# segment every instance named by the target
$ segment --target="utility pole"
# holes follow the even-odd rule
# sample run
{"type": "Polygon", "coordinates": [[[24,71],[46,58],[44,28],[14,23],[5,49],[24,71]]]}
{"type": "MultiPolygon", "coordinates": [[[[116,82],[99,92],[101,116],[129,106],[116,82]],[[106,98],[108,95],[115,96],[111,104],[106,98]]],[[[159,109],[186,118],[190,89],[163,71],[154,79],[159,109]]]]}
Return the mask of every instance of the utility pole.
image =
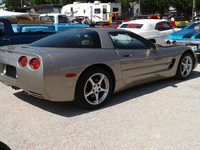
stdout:
{"type": "Polygon", "coordinates": [[[23,7],[22,0],[21,1],[21,7],[23,7]]]}
{"type": "Polygon", "coordinates": [[[193,0],[193,4],[192,15],[192,22],[196,21],[195,20],[196,14],[196,0],[193,0]]]}

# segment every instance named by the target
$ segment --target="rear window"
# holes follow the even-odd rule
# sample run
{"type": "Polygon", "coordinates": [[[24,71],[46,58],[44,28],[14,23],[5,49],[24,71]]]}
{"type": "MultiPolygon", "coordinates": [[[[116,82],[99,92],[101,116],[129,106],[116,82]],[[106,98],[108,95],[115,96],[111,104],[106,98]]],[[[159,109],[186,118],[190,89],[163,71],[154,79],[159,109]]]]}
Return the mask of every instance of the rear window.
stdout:
{"type": "Polygon", "coordinates": [[[99,35],[96,31],[86,30],[69,30],[67,31],[61,32],[47,37],[35,42],[31,44],[30,45],[30,46],[39,47],[52,47],[69,48],[101,48],[101,44],[99,35]]]}
{"type": "Polygon", "coordinates": [[[140,29],[143,25],[144,24],[124,24],[119,28],[136,28],[140,29]]]}
{"type": "Polygon", "coordinates": [[[54,16],[40,16],[39,20],[42,21],[53,21],[53,23],[55,19],[54,16]]]}
{"type": "Polygon", "coordinates": [[[200,23],[198,21],[197,23],[193,23],[193,24],[187,27],[187,29],[200,29],[200,23]]]}
{"type": "Polygon", "coordinates": [[[68,16],[63,15],[59,15],[58,18],[58,23],[70,23],[70,20],[66,17],[68,16]]]}

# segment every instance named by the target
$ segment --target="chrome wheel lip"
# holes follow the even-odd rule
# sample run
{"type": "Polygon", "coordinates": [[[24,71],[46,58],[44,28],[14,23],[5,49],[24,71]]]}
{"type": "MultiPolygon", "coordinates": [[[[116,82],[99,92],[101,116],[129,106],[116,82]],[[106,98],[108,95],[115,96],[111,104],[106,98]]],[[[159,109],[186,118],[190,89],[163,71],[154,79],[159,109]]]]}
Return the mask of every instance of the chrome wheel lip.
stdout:
{"type": "Polygon", "coordinates": [[[89,77],[89,78],[86,82],[84,88],[84,96],[87,102],[92,105],[96,105],[101,104],[107,97],[109,92],[110,84],[109,86],[109,81],[107,77],[107,76],[102,73],[96,73],[89,77]],[[94,95],[96,99],[95,101],[91,101],[89,98],[89,96],[94,95]],[[94,78],[97,77],[101,79],[96,84],[93,80],[93,78],[94,78]],[[91,88],[90,92],[87,92],[88,85],[89,86],[93,86],[89,88],[91,88]],[[101,86],[104,85],[104,87],[101,86]],[[100,99],[99,97],[100,95],[100,99]],[[102,94],[99,94],[100,93],[102,94]]]}
{"type": "Polygon", "coordinates": [[[187,77],[192,71],[193,67],[193,62],[191,56],[187,56],[183,58],[181,65],[181,73],[183,77],[187,77]]]}

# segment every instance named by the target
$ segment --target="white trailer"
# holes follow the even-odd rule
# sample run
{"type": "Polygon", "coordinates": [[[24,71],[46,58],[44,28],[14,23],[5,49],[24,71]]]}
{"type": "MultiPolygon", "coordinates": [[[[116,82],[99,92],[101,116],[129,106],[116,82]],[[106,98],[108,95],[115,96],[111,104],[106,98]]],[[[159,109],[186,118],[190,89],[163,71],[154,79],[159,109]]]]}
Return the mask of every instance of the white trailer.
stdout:
{"type": "Polygon", "coordinates": [[[114,12],[121,12],[121,3],[101,3],[101,1],[94,1],[94,3],[89,3],[91,2],[85,3],[77,2],[73,2],[73,4],[68,4],[62,7],[61,13],[64,14],[69,17],[84,16],[88,17],[91,21],[96,22],[102,21],[109,20],[109,13],[114,12]]]}

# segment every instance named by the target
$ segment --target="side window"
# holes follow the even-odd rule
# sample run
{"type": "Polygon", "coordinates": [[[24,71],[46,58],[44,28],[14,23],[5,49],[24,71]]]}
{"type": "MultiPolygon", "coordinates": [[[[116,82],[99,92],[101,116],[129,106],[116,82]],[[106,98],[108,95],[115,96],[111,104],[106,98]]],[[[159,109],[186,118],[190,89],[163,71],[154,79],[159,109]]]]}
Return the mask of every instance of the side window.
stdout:
{"type": "Polygon", "coordinates": [[[43,47],[52,47],[69,48],[101,48],[101,43],[99,35],[96,31],[80,30],[71,30],[67,31],[61,32],[57,34],[56,34],[53,36],[49,36],[45,39],[42,39],[30,44],[30,46],[43,47]]]}
{"type": "Polygon", "coordinates": [[[114,32],[110,32],[110,36],[113,42],[113,46],[114,44],[115,49],[149,49],[150,47],[150,43],[146,40],[134,34],[129,33],[125,32],[118,32],[120,33],[114,32]]]}
{"type": "Polygon", "coordinates": [[[190,29],[198,29],[198,26],[200,26],[200,23],[198,22],[196,23],[194,23],[187,27],[185,28],[190,29]]]}
{"type": "Polygon", "coordinates": [[[94,32],[82,32],[75,34],[73,37],[69,38],[67,44],[68,42],[68,46],[66,47],[70,47],[85,48],[101,48],[101,44],[100,39],[98,33],[94,32]]]}
{"type": "Polygon", "coordinates": [[[63,15],[59,15],[58,18],[58,22],[61,23],[70,23],[70,21],[67,17],[63,15]]]}
{"type": "Polygon", "coordinates": [[[42,16],[38,19],[41,21],[53,21],[54,23],[54,16],[42,16]]]}
{"type": "Polygon", "coordinates": [[[4,23],[2,22],[0,22],[0,37],[1,37],[5,36],[5,32],[4,23]]]}
{"type": "Polygon", "coordinates": [[[174,28],[168,23],[166,22],[162,22],[157,24],[156,25],[155,29],[161,31],[172,29],[174,28]]]}
{"type": "Polygon", "coordinates": [[[194,26],[194,30],[195,29],[199,30],[200,28],[200,24],[198,23],[194,26]]]}
{"type": "Polygon", "coordinates": [[[96,14],[100,14],[100,9],[94,9],[94,13],[96,14]]]}
{"type": "Polygon", "coordinates": [[[118,12],[119,11],[118,8],[113,8],[113,12],[118,12]]]}

